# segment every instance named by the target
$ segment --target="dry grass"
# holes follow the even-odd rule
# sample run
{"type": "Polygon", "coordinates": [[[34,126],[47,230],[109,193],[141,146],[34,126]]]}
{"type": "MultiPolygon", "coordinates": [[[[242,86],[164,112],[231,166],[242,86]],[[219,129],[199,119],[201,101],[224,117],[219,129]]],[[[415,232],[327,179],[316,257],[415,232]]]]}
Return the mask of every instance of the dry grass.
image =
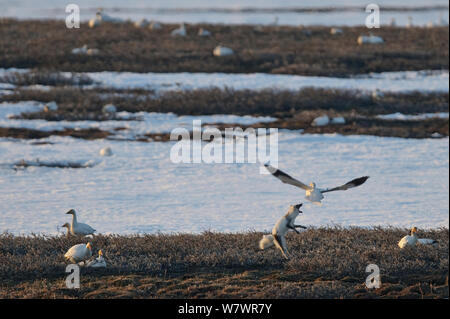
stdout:
{"type": "Polygon", "coordinates": [[[378,297],[441,298],[448,297],[448,229],[440,229],[421,232],[420,236],[439,240],[439,248],[425,246],[401,250],[395,245],[407,231],[403,229],[389,228],[312,228],[299,235],[291,232],[287,239],[292,258],[286,262],[277,250],[260,251],[257,246],[261,233],[228,234],[207,232],[200,235],[181,234],[175,235],[154,235],[136,236],[100,235],[91,240],[95,249],[103,248],[109,267],[105,269],[82,269],[81,290],[69,290],[64,287],[65,269],[63,254],[73,244],[87,241],[87,239],[59,237],[17,237],[7,234],[0,236],[0,298],[70,298],[74,297],[89,298],[211,298],[216,297],[233,298],[333,298],[378,297]],[[364,287],[366,266],[371,263],[377,264],[381,271],[382,288],[370,291],[364,287]]]}
{"type": "Polygon", "coordinates": [[[448,112],[449,93],[422,93],[418,92],[398,93],[387,93],[375,96],[352,90],[340,90],[313,88],[306,88],[296,91],[264,89],[259,91],[223,89],[218,88],[183,91],[169,91],[156,94],[152,91],[138,90],[87,89],[72,87],[54,87],[46,91],[17,88],[10,94],[1,97],[6,101],[17,102],[27,100],[46,102],[55,101],[60,108],[56,111],[35,113],[22,115],[24,118],[33,119],[60,120],[107,120],[111,119],[102,115],[102,107],[106,104],[111,103],[117,106],[118,111],[139,112],[158,112],[165,113],[170,112],[180,115],[200,115],[223,114],[286,117],[291,117],[299,112],[310,111],[318,111],[370,116],[399,112],[407,114],[442,112],[448,112]]]}
{"type": "Polygon", "coordinates": [[[56,86],[73,86],[90,85],[95,82],[88,76],[83,74],[71,73],[65,75],[59,72],[52,72],[40,71],[38,72],[15,72],[9,73],[0,77],[0,83],[8,83],[19,86],[39,85],[56,86]]]}
{"type": "Polygon", "coordinates": [[[343,27],[344,33],[339,35],[331,35],[328,27],[309,27],[310,35],[299,27],[284,26],[264,27],[260,31],[252,26],[201,25],[187,25],[188,36],[181,38],[170,37],[170,33],[177,25],[165,25],[162,30],[153,31],[135,28],[131,23],[119,24],[106,23],[95,29],[88,28],[86,24],[82,24],[80,29],[66,29],[63,21],[21,21],[3,18],[0,22],[0,67],[35,68],[62,71],[105,71],[164,72],[218,72],[241,73],[257,72],[330,76],[343,76],[373,72],[433,69],[448,69],[449,62],[448,47],[449,31],[447,27],[422,28],[406,28],[384,27],[372,32],[385,38],[385,44],[359,46],[356,42],[357,36],[369,33],[365,27],[343,27]],[[213,56],[212,51],[219,43],[232,48],[236,52],[235,56],[219,58],[213,56]],[[71,50],[84,44],[99,49],[100,53],[94,56],[72,55],[71,50]],[[196,35],[200,26],[212,31],[213,37],[200,37],[196,35]]]}

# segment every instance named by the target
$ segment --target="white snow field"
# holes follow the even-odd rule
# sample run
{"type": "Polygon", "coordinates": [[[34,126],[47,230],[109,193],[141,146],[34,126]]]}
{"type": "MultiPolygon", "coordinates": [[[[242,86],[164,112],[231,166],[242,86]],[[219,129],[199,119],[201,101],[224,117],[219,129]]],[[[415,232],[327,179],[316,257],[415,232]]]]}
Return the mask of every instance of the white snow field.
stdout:
{"type": "Polygon", "coordinates": [[[184,116],[178,116],[172,113],[156,113],[140,112],[136,113],[122,112],[118,112],[116,116],[122,120],[98,121],[58,121],[32,120],[12,119],[9,117],[23,113],[36,112],[41,111],[44,107],[45,103],[33,101],[22,101],[14,103],[4,102],[0,103],[0,127],[23,128],[45,131],[62,131],[65,129],[85,129],[94,128],[108,131],[112,131],[117,127],[126,129],[116,132],[116,138],[134,138],[138,135],[149,133],[165,133],[170,132],[175,128],[184,128],[192,130],[192,126],[193,120],[201,120],[202,124],[212,123],[217,124],[222,123],[227,124],[250,125],[256,123],[269,123],[275,121],[277,118],[269,117],[263,117],[227,115],[184,116]]]}
{"type": "MultiPolygon", "coordinates": [[[[201,232],[207,230],[230,232],[254,230],[269,230],[290,204],[304,202],[304,191],[283,183],[269,175],[260,175],[258,164],[173,164],[169,155],[174,142],[158,143],[123,142],[102,140],[88,141],[64,137],[51,137],[52,145],[33,145],[31,141],[0,139],[0,232],[8,231],[17,234],[43,233],[56,234],[58,227],[70,219],[64,213],[74,207],[79,213],[79,220],[89,223],[101,233],[201,232]],[[12,164],[23,159],[31,161],[97,163],[95,167],[74,169],[36,167],[14,170],[12,164]],[[98,155],[99,149],[110,146],[114,155],[106,158],[98,155]]],[[[410,139],[330,135],[303,135],[293,132],[279,132],[279,168],[305,182],[316,181],[319,187],[339,185],[358,176],[369,175],[370,179],[362,186],[348,191],[329,193],[321,207],[305,203],[304,214],[298,219],[301,224],[317,226],[331,225],[372,227],[377,225],[428,228],[449,225],[449,139],[410,139]]]]}
{"type": "Polygon", "coordinates": [[[98,86],[110,88],[145,88],[157,90],[190,90],[215,87],[222,88],[229,88],[237,90],[260,90],[264,89],[295,90],[308,87],[371,91],[376,90],[394,92],[418,91],[423,92],[449,92],[449,74],[448,70],[442,71],[412,71],[376,73],[350,78],[341,78],[310,76],[267,74],[262,73],[242,74],[212,73],[142,73],[120,72],[103,72],[83,73],[99,83],[93,86],[98,86]]]}
{"type": "MultiPolygon", "coordinates": [[[[169,1],[161,0],[147,2],[139,0],[121,0],[103,1],[79,0],[75,2],[80,6],[81,20],[86,21],[94,17],[96,11],[100,7],[109,15],[123,19],[139,20],[143,18],[168,23],[181,23],[246,24],[271,24],[278,18],[278,25],[364,25],[367,14],[364,10],[369,2],[360,0],[333,1],[329,0],[315,1],[311,0],[303,1],[294,0],[280,1],[262,0],[258,1],[244,0],[223,0],[213,1],[203,0],[189,1],[173,0],[169,1]],[[349,8],[349,10],[334,12],[270,12],[258,11],[258,9],[269,9],[278,8],[282,9],[297,8],[349,8]],[[222,8],[229,10],[227,11],[219,10],[222,8]]],[[[448,2],[441,0],[425,1],[415,0],[411,1],[403,0],[385,0],[376,2],[381,8],[380,21],[382,25],[389,24],[393,17],[396,21],[397,26],[407,26],[409,16],[413,17],[413,24],[423,26],[431,22],[435,24],[448,23],[449,17],[448,2]],[[417,8],[413,11],[383,11],[383,7],[400,7],[417,8]],[[442,6],[443,8],[433,9],[434,6],[442,6]],[[427,7],[427,9],[419,10],[416,9],[427,7]]],[[[65,7],[67,3],[55,0],[3,0],[0,17],[12,17],[22,19],[58,19],[63,20],[66,16],[65,7]]]]}
{"type": "MultiPolygon", "coordinates": [[[[428,92],[449,92],[449,74],[448,70],[435,71],[429,70],[411,71],[371,73],[348,78],[291,75],[256,73],[243,74],[221,73],[152,73],[116,72],[90,72],[77,74],[88,76],[97,83],[83,87],[97,87],[119,89],[147,89],[157,91],[205,89],[209,88],[228,88],[236,90],[260,90],[264,89],[285,90],[297,90],[308,87],[350,90],[359,90],[367,92],[379,91],[386,92],[407,92],[411,91],[428,92]]],[[[0,76],[21,72],[29,72],[28,69],[0,69],[0,76]]],[[[15,88],[10,83],[0,83],[0,87],[5,91],[15,88]]],[[[38,90],[48,90],[50,86],[34,85],[27,88],[38,90]]],[[[63,75],[70,76],[69,72],[62,72],[63,75]]]]}

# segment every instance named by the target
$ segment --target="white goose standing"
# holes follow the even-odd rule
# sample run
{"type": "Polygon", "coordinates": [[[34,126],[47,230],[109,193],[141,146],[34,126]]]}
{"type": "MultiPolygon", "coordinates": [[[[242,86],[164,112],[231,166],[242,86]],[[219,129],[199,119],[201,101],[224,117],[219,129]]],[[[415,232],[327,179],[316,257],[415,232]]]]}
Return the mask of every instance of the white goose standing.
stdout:
{"type": "Polygon", "coordinates": [[[285,237],[286,233],[291,229],[298,233],[300,232],[295,228],[302,228],[306,229],[306,227],[301,225],[295,225],[294,223],[297,216],[301,213],[300,208],[303,204],[298,204],[296,205],[291,205],[287,213],[280,219],[278,221],[272,230],[272,235],[263,235],[263,238],[260,240],[259,245],[260,249],[266,249],[275,245],[281,252],[284,257],[288,259],[287,253],[287,249],[285,237]]]}
{"type": "Polygon", "coordinates": [[[70,227],[70,233],[73,235],[90,235],[97,231],[90,226],[84,223],[78,223],[76,213],[74,209],[70,209],[66,214],[71,214],[72,216],[72,221],[70,227]]]}
{"type": "Polygon", "coordinates": [[[345,190],[362,185],[370,176],[365,176],[354,179],[347,183],[338,187],[321,189],[316,187],[316,183],[310,183],[309,186],[293,178],[287,174],[282,171],[267,164],[264,165],[271,174],[280,180],[284,183],[288,184],[304,189],[306,192],[306,199],[316,204],[320,204],[322,199],[324,198],[323,193],[334,191],[345,190]]]}

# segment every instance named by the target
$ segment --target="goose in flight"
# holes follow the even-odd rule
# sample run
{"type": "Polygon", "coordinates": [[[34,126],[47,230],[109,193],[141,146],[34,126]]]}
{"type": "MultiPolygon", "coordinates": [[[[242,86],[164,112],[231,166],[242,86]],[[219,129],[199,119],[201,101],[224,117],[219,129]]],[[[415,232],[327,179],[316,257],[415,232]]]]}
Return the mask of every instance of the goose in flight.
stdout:
{"type": "Polygon", "coordinates": [[[297,205],[291,205],[288,211],[276,224],[272,230],[272,235],[263,235],[263,238],[260,240],[259,245],[260,249],[264,250],[270,247],[275,246],[279,249],[284,257],[288,259],[287,253],[287,249],[285,237],[286,234],[290,229],[298,233],[300,232],[296,228],[301,228],[306,229],[306,227],[301,225],[295,225],[294,223],[297,216],[301,213],[300,208],[302,205],[301,203],[297,205]]]}
{"type": "Polygon", "coordinates": [[[362,185],[370,176],[365,176],[354,179],[347,183],[338,187],[321,189],[316,187],[316,183],[310,183],[309,186],[295,179],[282,171],[267,164],[263,164],[271,174],[280,180],[284,183],[288,184],[304,189],[306,192],[306,199],[316,204],[320,204],[322,199],[324,198],[323,193],[334,191],[345,190],[362,185]]]}
{"type": "MultiPolygon", "coordinates": [[[[70,233],[73,235],[83,235],[81,236],[89,235],[93,235],[93,234],[96,230],[94,229],[90,226],[84,223],[78,223],[76,213],[74,209],[70,209],[66,214],[71,214],[72,216],[72,222],[70,226],[70,233]]],[[[65,225],[62,226],[66,227],[65,225]]]]}

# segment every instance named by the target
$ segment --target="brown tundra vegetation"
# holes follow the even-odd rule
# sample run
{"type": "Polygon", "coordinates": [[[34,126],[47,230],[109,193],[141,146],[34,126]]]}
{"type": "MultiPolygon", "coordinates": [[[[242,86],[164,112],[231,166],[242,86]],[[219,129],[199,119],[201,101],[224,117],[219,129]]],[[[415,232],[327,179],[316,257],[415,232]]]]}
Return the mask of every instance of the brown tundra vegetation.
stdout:
{"type": "Polygon", "coordinates": [[[334,227],[330,228],[311,228],[299,234],[289,233],[287,240],[291,258],[286,261],[275,248],[259,251],[258,242],[263,234],[258,232],[238,233],[225,233],[132,235],[97,235],[92,239],[61,236],[15,236],[6,233],[0,236],[0,298],[233,298],[448,298],[448,254],[449,232],[447,228],[419,231],[419,237],[438,239],[439,247],[418,246],[401,250],[396,243],[407,233],[406,229],[374,227],[369,229],[354,227],[346,228],[334,227]],[[96,250],[102,248],[108,265],[106,269],[81,268],[81,289],[67,289],[65,285],[66,274],[63,253],[74,244],[90,240],[96,250]],[[379,265],[381,276],[381,287],[377,289],[367,289],[364,284],[368,273],[364,272],[368,264],[379,265]]]}
{"type": "Polygon", "coordinates": [[[62,71],[89,72],[98,71],[168,72],[207,72],[250,73],[254,72],[346,77],[350,75],[374,72],[418,70],[435,70],[448,69],[449,64],[448,27],[425,28],[421,27],[406,28],[386,27],[373,31],[374,35],[381,36],[386,42],[381,45],[357,45],[357,39],[359,35],[368,33],[366,27],[343,27],[343,34],[331,35],[329,27],[266,26],[259,28],[247,25],[230,26],[226,25],[187,25],[187,36],[179,38],[170,36],[170,32],[179,26],[167,24],[160,30],[152,31],[146,28],[135,28],[132,23],[116,24],[104,23],[97,28],[91,29],[84,22],[79,29],[67,30],[63,21],[22,21],[11,19],[0,19],[0,67],[32,68],[62,71]],[[212,56],[213,49],[219,44],[232,48],[236,55],[219,58],[212,56]],[[99,53],[91,56],[70,54],[72,49],[85,45],[91,48],[99,49],[99,53]],[[202,37],[197,36],[198,29],[202,27],[212,32],[212,36],[202,37]]]}
{"type": "MultiPolygon", "coordinates": [[[[435,132],[447,137],[449,133],[449,120],[435,118],[423,120],[386,120],[375,118],[376,115],[394,113],[413,114],[443,112],[448,112],[448,93],[389,93],[373,95],[357,91],[307,88],[297,91],[263,90],[259,91],[222,89],[203,89],[191,91],[172,91],[156,94],[152,91],[142,90],[116,90],[100,88],[86,88],[62,85],[68,81],[80,81],[89,82],[89,78],[73,75],[53,85],[48,91],[30,90],[20,86],[1,98],[6,101],[16,102],[27,100],[46,102],[55,101],[58,105],[58,110],[22,114],[18,118],[35,119],[43,119],[51,121],[70,120],[94,120],[98,121],[114,119],[102,112],[103,105],[111,103],[118,107],[118,111],[139,112],[170,112],[180,115],[195,115],[228,114],[262,116],[271,116],[277,118],[276,122],[251,125],[255,127],[276,127],[286,129],[302,130],[306,133],[320,133],[359,134],[411,138],[430,138],[435,132]],[[313,119],[326,114],[331,117],[343,116],[347,123],[337,125],[331,124],[321,127],[311,126],[313,119]]],[[[27,138],[41,138],[53,135],[66,135],[89,139],[104,138],[114,134],[109,132],[86,131],[42,132],[23,129],[14,129],[0,128],[0,137],[27,138]]],[[[39,72],[35,74],[9,76],[8,81],[12,83],[20,83],[24,85],[53,83],[60,76],[39,72]]],[[[166,134],[160,139],[166,141],[170,135],[166,134]]],[[[150,140],[144,137],[140,141],[150,140]]]]}

